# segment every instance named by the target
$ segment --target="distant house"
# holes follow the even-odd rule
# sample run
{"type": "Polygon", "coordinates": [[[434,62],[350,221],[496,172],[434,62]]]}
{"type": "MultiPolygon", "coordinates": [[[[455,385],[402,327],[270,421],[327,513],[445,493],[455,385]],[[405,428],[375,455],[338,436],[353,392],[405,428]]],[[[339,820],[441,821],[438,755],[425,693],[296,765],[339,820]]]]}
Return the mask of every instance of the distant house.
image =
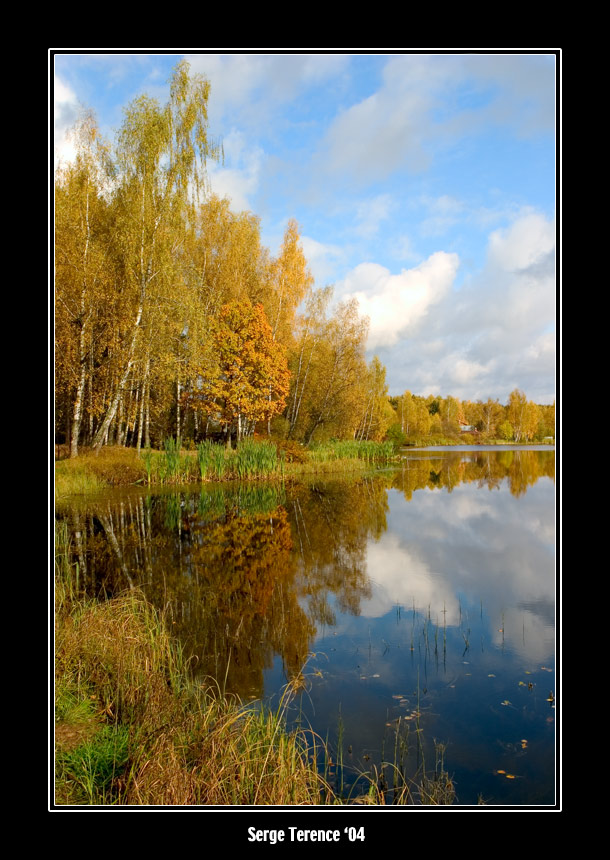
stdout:
{"type": "Polygon", "coordinates": [[[470,425],[461,421],[459,422],[460,426],[460,432],[465,432],[476,433],[478,432],[475,427],[474,425],[470,425]]]}

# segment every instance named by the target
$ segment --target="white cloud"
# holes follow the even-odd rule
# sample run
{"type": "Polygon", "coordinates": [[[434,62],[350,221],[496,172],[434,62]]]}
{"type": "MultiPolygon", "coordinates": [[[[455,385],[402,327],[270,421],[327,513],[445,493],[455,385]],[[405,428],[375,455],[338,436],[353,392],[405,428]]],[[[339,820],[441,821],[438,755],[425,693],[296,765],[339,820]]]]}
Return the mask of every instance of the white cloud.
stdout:
{"type": "Polygon", "coordinates": [[[360,614],[364,617],[382,617],[398,604],[409,606],[413,604],[419,608],[428,607],[434,613],[445,613],[443,617],[448,625],[457,624],[459,607],[455,594],[447,582],[433,570],[428,562],[420,557],[417,552],[403,545],[399,536],[393,532],[387,532],[377,542],[369,541],[367,548],[367,570],[371,580],[371,598],[361,601],[360,614]]]}
{"type": "Polygon", "coordinates": [[[450,370],[450,374],[455,383],[461,387],[467,387],[487,374],[488,368],[479,362],[470,360],[464,358],[452,357],[448,363],[450,370]]]}
{"type": "Polygon", "coordinates": [[[395,344],[394,351],[381,349],[380,358],[387,364],[398,369],[391,381],[392,394],[407,388],[418,394],[450,394],[465,399],[499,398],[505,403],[511,390],[518,387],[524,390],[529,398],[541,403],[551,402],[554,396],[555,337],[554,332],[556,287],[554,266],[555,222],[541,214],[526,210],[507,227],[491,233],[488,241],[486,262],[482,270],[456,291],[445,291],[427,317],[425,328],[408,330],[408,338],[396,342],[386,338],[385,345],[395,344]]]}
{"type": "Polygon", "coordinates": [[[383,179],[401,166],[418,173],[429,167],[436,151],[451,145],[461,138],[491,125],[502,125],[518,137],[552,129],[554,122],[554,69],[551,57],[517,55],[513,56],[433,55],[391,56],[384,67],[382,85],[372,94],[342,111],[333,122],[325,139],[323,160],[329,172],[346,171],[362,182],[383,179]]]}
{"type": "Polygon", "coordinates": [[[321,286],[334,281],[334,273],[338,264],[343,263],[345,256],[345,252],[343,248],[337,245],[322,243],[308,236],[301,236],[301,244],[311,272],[317,285],[321,286]]]}
{"type": "Polygon", "coordinates": [[[429,157],[424,148],[421,131],[423,119],[426,110],[425,97],[415,91],[398,95],[392,91],[383,89],[338,115],[328,133],[326,144],[328,151],[326,166],[328,172],[345,171],[352,172],[362,179],[384,179],[400,166],[405,164],[412,170],[424,170],[429,164],[429,157]]]}
{"type": "Polygon", "coordinates": [[[523,270],[541,261],[554,251],[555,243],[555,224],[538,213],[528,213],[517,219],[508,229],[494,231],[489,238],[488,256],[490,265],[506,272],[513,272],[517,270],[523,270]]]}
{"type": "Polygon", "coordinates": [[[392,346],[406,333],[415,330],[431,307],[441,301],[452,288],[459,263],[458,255],[438,251],[418,266],[395,275],[383,266],[373,263],[364,263],[354,268],[338,286],[343,298],[357,298],[361,313],[370,318],[368,348],[373,349],[379,346],[392,346]]]}
{"type": "Polygon", "coordinates": [[[223,117],[231,117],[231,123],[244,123],[249,126],[261,127],[269,122],[271,112],[279,105],[293,100],[301,91],[338,75],[350,61],[348,55],[268,54],[198,54],[186,56],[193,72],[204,74],[211,82],[210,115],[212,121],[218,122],[223,117]]]}
{"type": "Polygon", "coordinates": [[[73,90],[64,83],[56,74],[54,80],[54,139],[55,161],[72,161],[75,156],[75,149],[73,143],[69,140],[68,131],[74,124],[77,118],[80,107],[77,97],[73,90]]]}
{"type": "Polygon", "coordinates": [[[232,131],[223,141],[226,162],[232,166],[226,167],[214,162],[210,162],[207,169],[209,182],[213,192],[219,196],[230,198],[232,204],[231,208],[237,211],[249,210],[253,207],[250,201],[258,189],[264,153],[261,148],[247,146],[244,135],[240,132],[232,131]]]}

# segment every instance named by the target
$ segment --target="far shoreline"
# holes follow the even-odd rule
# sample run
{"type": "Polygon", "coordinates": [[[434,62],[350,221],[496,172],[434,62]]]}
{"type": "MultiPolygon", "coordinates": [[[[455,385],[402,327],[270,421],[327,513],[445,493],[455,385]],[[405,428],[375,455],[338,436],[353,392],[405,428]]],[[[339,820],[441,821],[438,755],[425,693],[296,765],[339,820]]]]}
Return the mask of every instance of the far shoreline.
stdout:
{"type": "Polygon", "coordinates": [[[509,443],[507,444],[497,444],[463,445],[459,444],[453,445],[437,445],[417,447],[413,446],[406,446],[399,449],[401,455],[413,451],[482,451],[511,450],[515,451],[524,450],[532,450],[536,451],[555,450],[555,444],[522,444],[509,443]]]}

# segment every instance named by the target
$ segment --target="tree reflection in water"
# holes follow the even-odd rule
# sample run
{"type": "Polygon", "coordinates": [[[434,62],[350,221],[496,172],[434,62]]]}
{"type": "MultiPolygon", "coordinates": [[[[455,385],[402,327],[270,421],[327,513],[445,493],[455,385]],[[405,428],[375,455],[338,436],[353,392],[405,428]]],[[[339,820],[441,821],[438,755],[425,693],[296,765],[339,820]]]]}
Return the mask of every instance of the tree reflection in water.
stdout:
{"type": "Polygon", "coordinates": [[[300,674],[319,628],[334,625],[336,611],[359,616],[362,601],[371,598],[371,586],[366,563],[367,543],[380,537],[387,529],[388,488],[399,489],[408,501],[417,490],[427,489],[452,491],[459,484],[471,481],[494,490],[507,480],[512,495],[521,495],[543,475],[554,477],[554,452],[523,451],[448,453],[408,452],[399,470],[385,472],[373,478],[315,481],[298,486],[242,485],[237,487],[205,486],[198,492],[126,494],[57,512],[70,523],[73,550],[81,572],[82,585],[91,596],[108,597],[127,588],[141,587],[150,601],[166,613],[167,620],[184,647],[197,677],[212,677],[226,690],[246,698],[263,696],[263,672],[280,656],[287,680],[300,674]]]}

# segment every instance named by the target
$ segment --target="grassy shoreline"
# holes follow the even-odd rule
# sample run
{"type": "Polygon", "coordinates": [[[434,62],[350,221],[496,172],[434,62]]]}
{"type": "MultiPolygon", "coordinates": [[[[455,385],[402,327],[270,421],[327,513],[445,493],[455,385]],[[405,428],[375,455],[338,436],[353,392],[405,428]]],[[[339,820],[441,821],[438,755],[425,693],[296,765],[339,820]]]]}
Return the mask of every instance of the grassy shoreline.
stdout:
{"type": "Polygon", "coordinates": [[[105,447],[99,453],[87,450],[76,458],[59,460],[55,463],[55,483],[56,497],[94,493],[110,486],[136,484],[163,485],[236,480],[278,479],[285,480],[303,475],[361,471],[376,463],[387,464],[395,455],[392,443],[352,442],[331,443],[309,450],[295,443],[277,445],[267,441],[245,441],[233,450],[217,444],[203,443],[195,450],[178,449],[173,440],[167,440],[164,451],[142,450],[139,455],[135,448],[105,447]]]}
{"type": "Polygon", "coordinates": [[[187,664],[178,644],[169,636],[163,616],[152,607],[137,588],[103,603],[83,599],[77,592],[78,572],[69,560],[66,531],[59,525],[56,534],[55,632],[56,652],[55,703],[55,805],[318,805],[333,802],[333,795],[311,762],[312,739],[303,732],[286,732],[283,714],[291,697],[289,688],[276,711],[245,706],[224,694],[212,681],[204,687],[191,681],[187,664]]]}
{"type": "Polygon", "coordinates": [[[195,683],[178,642],[170,636],[164,616],[135,588],[110,600],[98,603],[79,594],[78,564],[71,561],[67,527],[58,522],[55,537],[55,806],[310,806],[410,804],[443,805],[454,803],[454,787],[442,764],[433,773],[417,772],[417,781],[403,777],[394,763],[361,775],[360,788],[345,797],[316,764],[322,760],[330,764],[332,757],[327,745],[306,729],[289,731],[286,726],[287,708],[302,685],[302,678],[287,686],[278,706],[273,711],[259,703],[244,705],[236,698],[224,695],[216,681],[195,683]],[[383,768],[394,783],[390,798],[383,768]]]}
{"type": "MultiPolygon", "coordinates": [[[[265,440],[246,440],[233,450],[217,444],[203,443],[193,450],[178,449],[173,440],[167,440],[163,451],[146,449],[139,453],[133,448],[105,447],[98,453],[84,450],[76,459],[58,459],[55,464],[55,498],[92,494],[111,486],[142,485],[163,485],[268,479],[291,480],[302,476],[341,473],[360,473],[370,468],[386,465],[402,456],[390,442],[334,441],[308,449],[296,443],[275,443],[265,440]]],[[[402,452],[446,445],[469,445],[473,443],[463,439],[458,440],[433,437],[402,446],[402,452]]],[[[516,445],[502,440],[489,440],[482,444],[503,447],[516,445]]]]}

